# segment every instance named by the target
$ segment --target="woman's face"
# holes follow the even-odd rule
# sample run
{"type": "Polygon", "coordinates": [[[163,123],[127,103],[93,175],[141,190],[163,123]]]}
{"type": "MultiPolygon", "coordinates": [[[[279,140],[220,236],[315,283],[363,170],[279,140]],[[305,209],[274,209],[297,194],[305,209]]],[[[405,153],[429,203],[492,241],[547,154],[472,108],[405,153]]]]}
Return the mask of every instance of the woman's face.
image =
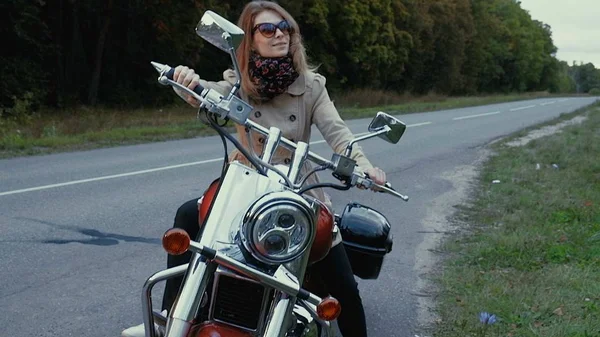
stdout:
{"type": "MultiPolygon", "coordinates": [[[[253,46],[255,51],[260,55],[264,57],[282,57],[287,55],[289,51],[290,37],[289,31],[283,31],[279,28],[277,28],[273,36],[269,37],[265,36],[259,29],[255,29],[252,35],[253,39],[253,46]]],[[[266,10],[257,15],[254,20],[253,27],[265,23],[270,23],[276,26],[280,24],[284,19],[277,13],[270,10],[266,10]]]]}

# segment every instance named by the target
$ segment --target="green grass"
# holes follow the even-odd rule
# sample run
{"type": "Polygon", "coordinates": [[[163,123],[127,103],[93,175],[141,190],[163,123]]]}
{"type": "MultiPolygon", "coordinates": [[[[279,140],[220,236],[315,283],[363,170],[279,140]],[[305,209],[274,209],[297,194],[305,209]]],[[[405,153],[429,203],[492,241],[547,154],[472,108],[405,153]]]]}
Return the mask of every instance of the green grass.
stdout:
{"type": "MultiPolygon", "coordinates": [[[[96,148],[211,135],[215,134],[213,130],[198,122],[195,117],[195,110],[182,103],[170,107],[127,110],[82,107],[63,110],[43,110],[33,115],[18,119],[0,118],[0,158],[96,148]]],[[[347,119],[373,117],[378,110],[396,114],[431,111],[545,97],[551,97],[546,93],[537,93],[506,95],[462,97],[449,97],[434,95],[415,97],[408,95],[396,95],[380,91],[363,90],[356,92],[351,92],[334,98],[343,118],[347,119]]]]}
{"type": "Polygon", "coordinates": [[[108,130],[96,131],[89,131],[81,134],[73,135],[58,135],[46,136],[38,138],[29,138],[16,134],[6,135],[0,142],[0,148],[4,150],[0,152],[0,156],[5,157],[12,155],[28,155],[63,151],[85,149],[151,142],[173,139],[189,138],[201,135],[206,128],[199,124],[189,123],[190,124],[170,125],[155,127],[117,128],[108,130]]]}
{"type": "Polygon", "coordinates": [[[460,228],[459,233],[446,241],[442,250],[447,253],[438,280],[440,321],[433,336],[572,336],[583,337],[600,335],[600,105],[596,105],[574,114],[587,114],[588,120],[581,125],[568,126],[560,133],[535,140],[522,147],[511,148],[499,143],[492,146],[495,153],[484,166],[480,174],[479,182],[468,204],[460,209],[456,216],[460,228]],[[485,326],[479,322],[478,315],[482,310],[499,316],[499,321],[493,325],[485,326]],[[502,183],[491,184],[496,179],[502,183]],[[558,170],[551,165],[558,164],[558,170]]]}
{"type": "Polygon", "coordinates": [[[98,108],[91,109],[84,107],[62,111],[44,111],[23,120],[0,119],[0,158],[87,149],[178,139],[189,138],[214,134],[213,130],[196,120],[194,110],[183,105],[176,105],[171,107],[158,109],[141,109],[126,111],[98,108]]]}

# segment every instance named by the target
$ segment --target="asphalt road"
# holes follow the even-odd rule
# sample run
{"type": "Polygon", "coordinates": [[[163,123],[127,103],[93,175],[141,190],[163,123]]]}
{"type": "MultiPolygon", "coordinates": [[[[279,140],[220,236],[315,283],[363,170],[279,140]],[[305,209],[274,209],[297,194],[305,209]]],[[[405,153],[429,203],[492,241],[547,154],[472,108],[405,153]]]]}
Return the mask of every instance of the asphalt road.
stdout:
{"type": "MultiPolygon", "coordinates": [[[[220,138],[205,138],[42,156],[0,160],[0,337],[19,336],[118,336],[123,328],[141,322],[140,290],[145,278],[165,266],[165,255],[159,243],[162,233],[171,226],[175,210],[183,202],[198,196],[217,175],[221,167],[222,149],[220,138]]],[[[394,250],[387,257],[379,279],[359,282],[367,314],[370,336],[412,337],[418,333],[418,309],[422,283],[420,273],[429,262],[427,255],[432,242],[428,229],[432,218],[443,222],[443,214],[451,210],[457,186],[451,177],[477,161],[479,148],[497,138],[592,103],[594,98],[550,98],[401,116],[409,127],[400,143],[392,145],[375,138],[361,144],[372,162],[386,171],[395,188],[411,197],[409,203],[381,194],[356,190],[345,193],[331,191],[338,212],[348,201],[358,201],[381,210],[393,222],[394,250]]],[[[328,157],[331,151],[315,131],[313,150],[328,157]]],[[[364,133],[369,120],[352,120],[347,123],[354,133],[364,133]]]]}

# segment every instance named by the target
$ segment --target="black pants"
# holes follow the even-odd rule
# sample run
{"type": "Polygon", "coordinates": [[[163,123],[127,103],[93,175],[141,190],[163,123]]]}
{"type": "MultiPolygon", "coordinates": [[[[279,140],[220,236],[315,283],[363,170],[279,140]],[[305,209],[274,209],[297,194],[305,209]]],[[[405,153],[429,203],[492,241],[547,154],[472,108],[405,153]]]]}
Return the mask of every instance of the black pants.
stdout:
{"type": "MultiPolygon", "coordinates": [[[[331,249],[328,255],[310,268],[318,273],[332,296],[339,300],[342,310],[338,320],[338,325],[344,337],[367,337],[364,310],[357,285],[343,245],[339,244],[331,249]]],[[[177,211],[173,227],[186,230],[192,239],[197,237],[199,230],[198,220],[197,199],[193,199],[183,204],[177,211]]],[[[163,298],[162,309],[170,309],[175,300],[183,280],[183,276],[167,280],[163,298]]],[[[188,263],[191,259],[192,253],[188,252],[182,255],[176,256],[168,255],[167,262],[169,268],[188,263]]]]}

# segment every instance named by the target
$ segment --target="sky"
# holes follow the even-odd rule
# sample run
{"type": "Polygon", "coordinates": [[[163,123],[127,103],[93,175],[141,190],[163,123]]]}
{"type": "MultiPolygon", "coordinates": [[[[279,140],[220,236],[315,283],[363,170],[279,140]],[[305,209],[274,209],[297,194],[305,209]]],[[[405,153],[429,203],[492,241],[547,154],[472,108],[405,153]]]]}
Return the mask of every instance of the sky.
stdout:
{"type": "Polygon", "coordinates": [[[600,0],[521,0],[521,7],[529,12],[533,19],[541,21],[551,26],[554,44],[558,49],[556,56],[559,60],[567,61],[571,65],[573,61],[588,63],[589,62],[593,63],[596,68],[600,68],[600,0]]]}

